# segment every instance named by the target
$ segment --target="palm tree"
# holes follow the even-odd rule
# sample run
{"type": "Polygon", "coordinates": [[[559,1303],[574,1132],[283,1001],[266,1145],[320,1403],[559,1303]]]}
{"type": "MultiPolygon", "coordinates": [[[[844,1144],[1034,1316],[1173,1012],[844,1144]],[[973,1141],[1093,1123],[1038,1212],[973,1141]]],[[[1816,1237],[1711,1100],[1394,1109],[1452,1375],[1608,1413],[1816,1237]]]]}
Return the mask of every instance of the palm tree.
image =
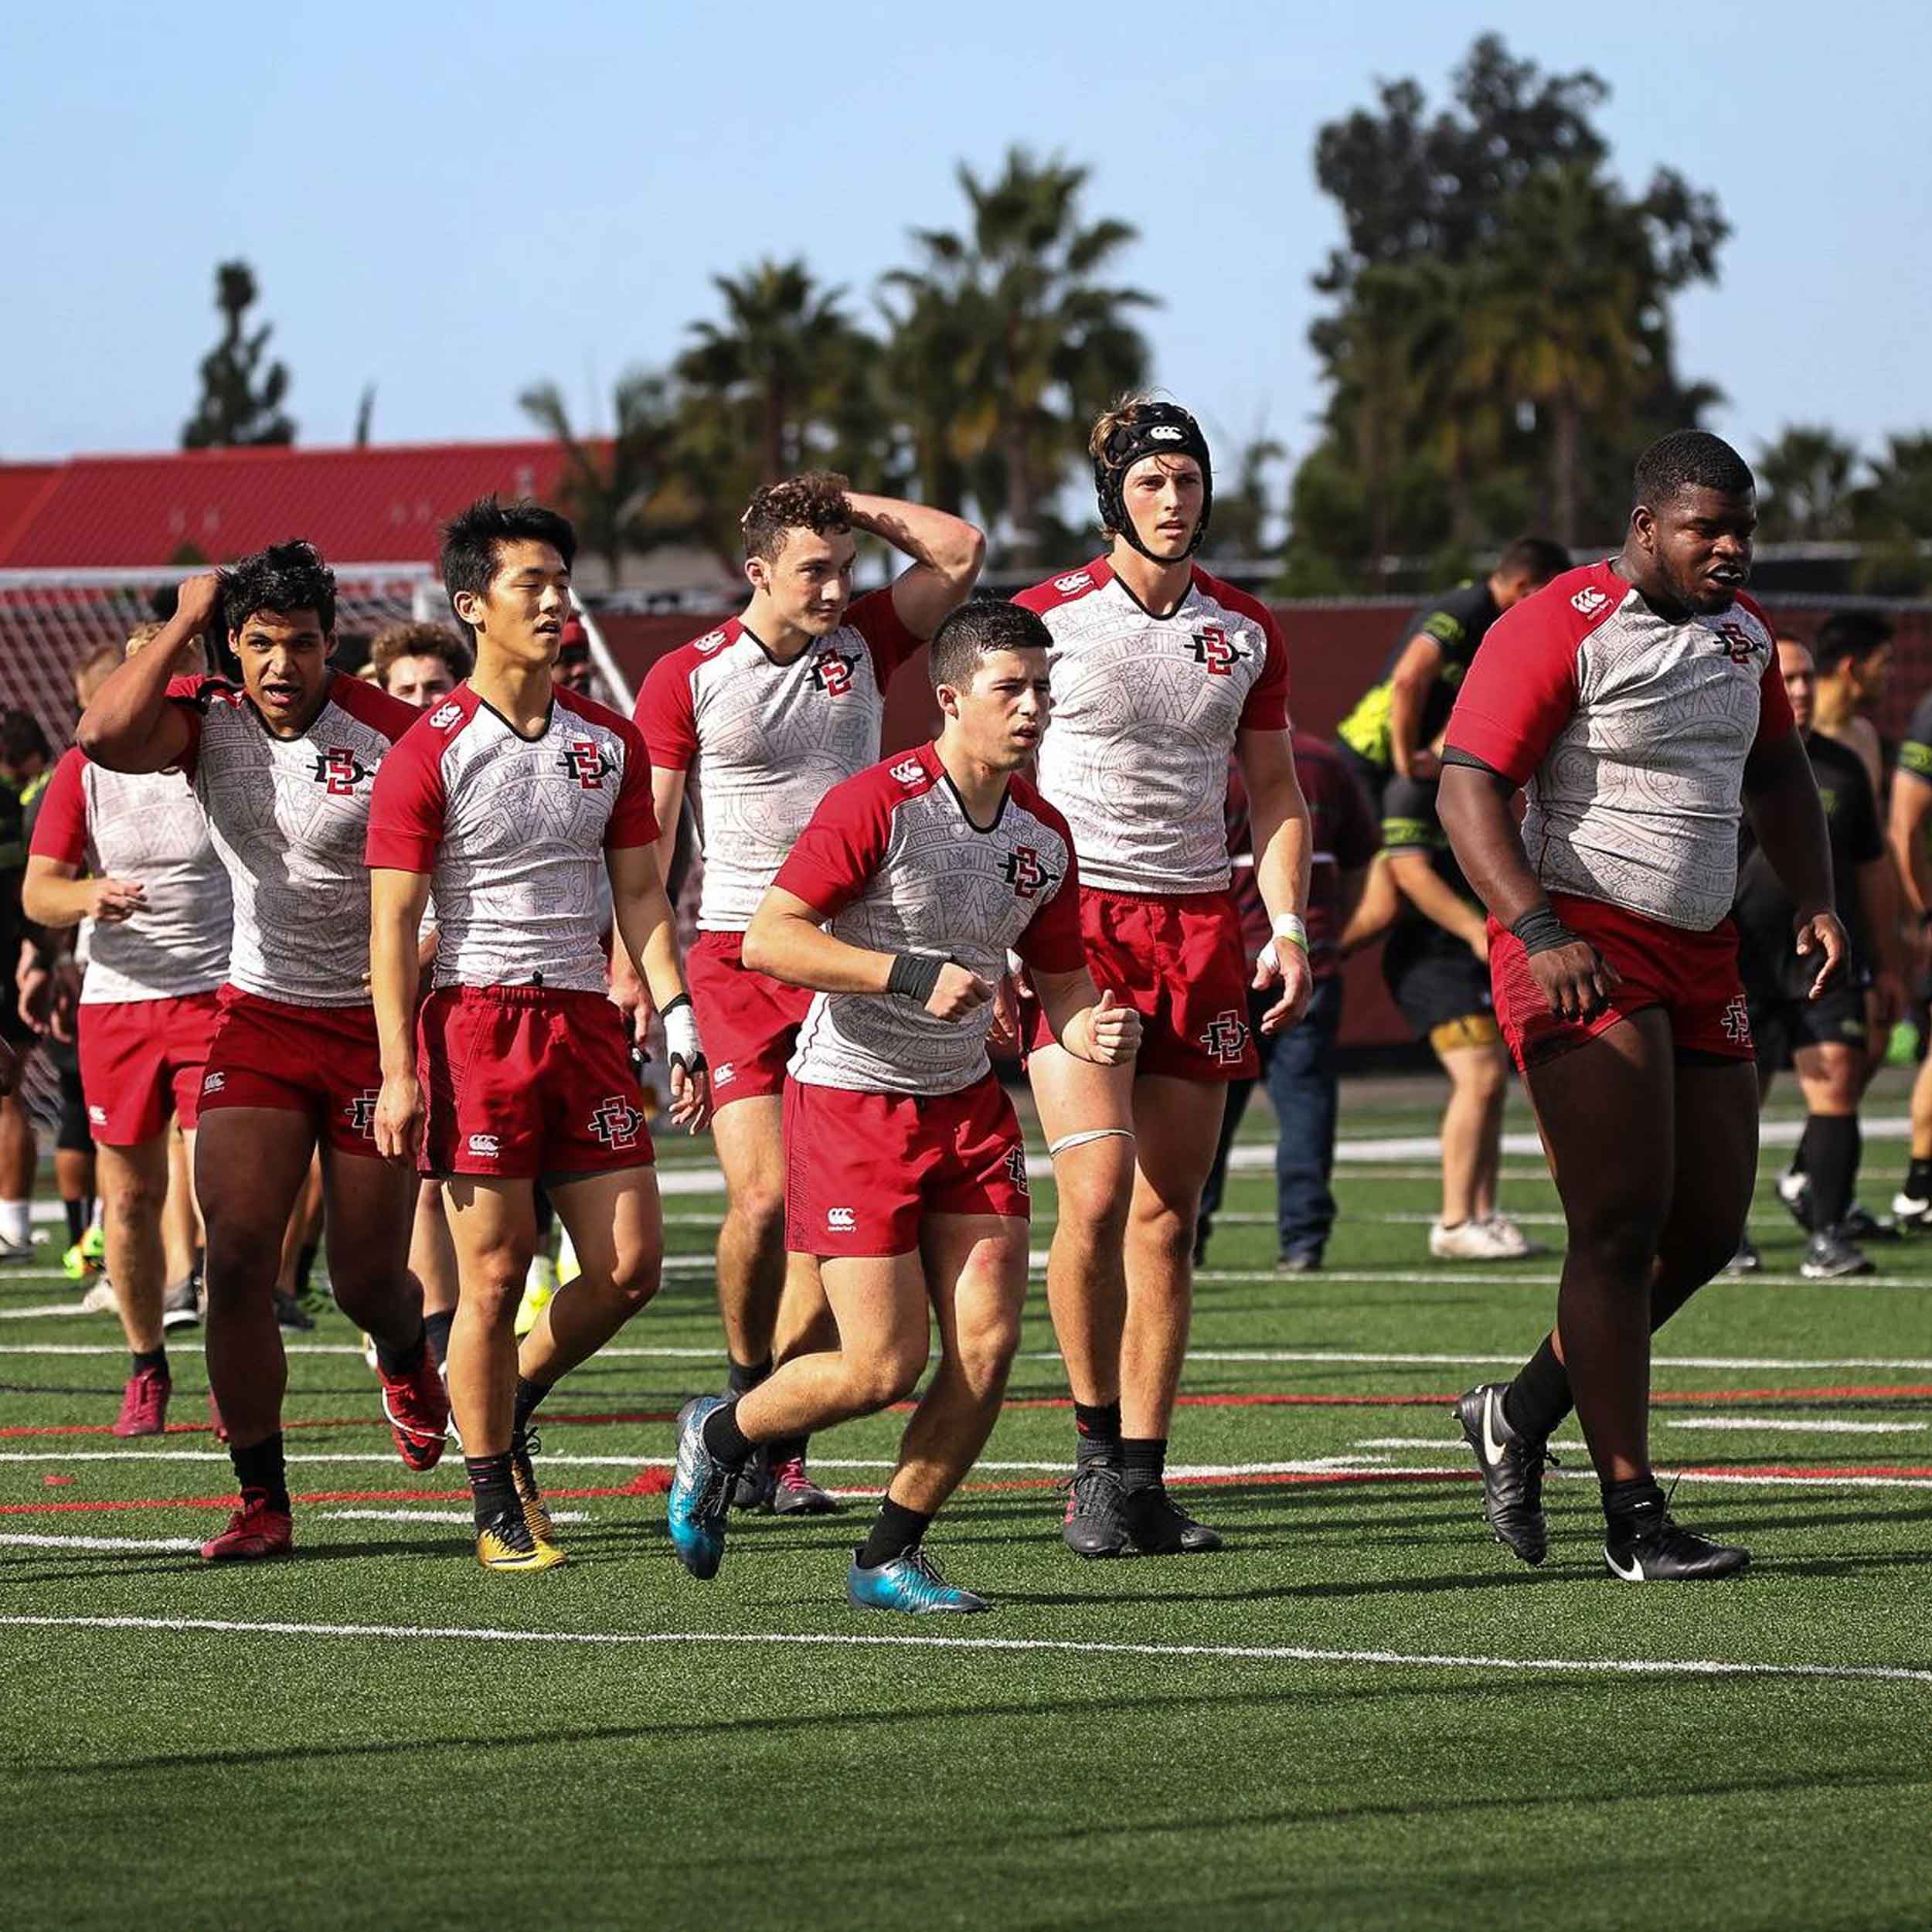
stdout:
{"type": "Polygon", "coordinates": [[[1787,427],[1760,455],[1756,471],[1764,497],[1764,535],[1775,540],[1824,541],[1849,534],[1852,506],[1852,475],[1858,460],[1855,447],[1823,425],[1796,424],[1787,427]]]}
{"type": "Polygon", "coordinates": [[[1083,222],[1079,204],[1090,171],[1013,148],[998,178],[986,182],[962,164],[957,175],[970,207],[965,230],[915,230],[920,265],[886,274],[881,287],[893,332],[889,372],[913,441],[914,467],[934,499],[957,507],[968,492],[986,517],[1002,516],[1012,533],[1011,560],[1036,564],[1043,546],[1049,505],[1084,444],[1087,423],[1121,393],[1144,381],[1147,345],[1128,314],[1155,299],[1134,288],[1105,285],[1096,277],[1138,235],[1131,225],[1111,219],[1083,222]]]}

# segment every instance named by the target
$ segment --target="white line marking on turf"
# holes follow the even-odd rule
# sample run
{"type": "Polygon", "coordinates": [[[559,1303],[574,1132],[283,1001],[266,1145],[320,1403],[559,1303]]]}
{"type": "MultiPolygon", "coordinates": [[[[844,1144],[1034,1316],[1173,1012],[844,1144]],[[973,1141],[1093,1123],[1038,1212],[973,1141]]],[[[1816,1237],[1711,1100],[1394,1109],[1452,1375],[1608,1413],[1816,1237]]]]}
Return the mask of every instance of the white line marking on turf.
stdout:
{"type": "MultiPolygon", "coordinates": [[[[1549,1288],[1559,1285],[1560,1275],[1549,1271],[1477,1272],[1459,1263],[1446,1263],[1436,1270],[1405,1269],[1346,1270],[1323,1267],[1317,1279],[1322,1283],[1427,1286],[1440,1287],[1458,1281],[1480,1285],[1511,1285],[1549,1288]]],[[[1223,1270],[1209,1268],[1196,1272],[1196,1282],[1221,1284],[1265,1282],[1284,1288],[1288,1279],[1272,1270],[1223,1270]]],[[[1842,1281],[1823,1284],[1798,1276],[1767,1272],[1747,1277],[1752,1287],[1828,1287],[1841,1299],[1852,1284],[1842,1281]]],[[[1859,1287],[1927,1293],[1927,1284],[1922,1278],[1888,1278],[1881,1274],[1860,1280],[1859,1287]]]]}
{"type": "Polygon", "coordinates": [[[1923,1434],[1932,1428],[1932,1424],[1910,1422],[1810,1420],[1724,1416],[1667,1418],[1665,1427],[1679,1430],[1738,1431],[1841,1435],[1888,1435],[1923,1434]]]}
{"type": "Polygon", "coordinates": [[[971,1652],[1072,1654],[1165,1659],[1203,1659],[1401,1668],[1639,1676],[1701,1676],[1880,1681],[1932,1685],[1932,1668],[1866,1664],[1790,1664],[1710,1659],[1517,1657],[1287,1646],[1130,1642],[1087,1640],[889,1634],[667,1631],[617,1633],[165,1617],[4,1614],[0,1626],[375,1640],[563,1645],[618,1648],[702,1645],[869,1649],[900,1648],[971,1652]]]}
{"type": "MultiPolygon", "coordinates": [[[[1753,1470],[1714,1470],[1700,1466],[1692,1468],[1659,1464],[1656,1472],[1660,1478],[1681,1476],[1692,1482],[1730,1486],[1815,1487],[1821,1488],[1932,1489],[1932,1478],[1849,1475],[1828,1471],[1805,1475],[1771,1473],[1753,1470]]],[[[1451,1464],[1406,1464],[1367,1474],[1385,1474],[1393,1477],[1434,1476],[1448,1477],[1474,1474],[1467,1462],[1451,1464]]],[[[1595,1471],[1587,1466],[1547,1469],[1545,1480],[1597,1481],[1595,1471]]],[[[1392,1439],[1381,1439],[1386,1446],[1440,1451],[1446,1446],[1440,1439],[1413,1438],[1404,1442],[1392,1439]]]]}
{"type": "MultiPolygon", "coordinates": [[[[386,1510],[368,1509],[332,1509],[318,1512],[332,1519],[406,1523],[437,1522],[472,1523],[473,1512],[468,1509],[451,1510],[414,1508],[386,1510]]],[[[587,1512],[550,1512],[550,1520],[555,1524],[577,1524],[591,1520],[587,1512]]]]}
{"type": "Polygon", "coordinates": [[[199,1551],[204,1539],[198,1538],[148,1539],[92,1536],[79,1535],[0,1532],[0,1545],[94,1551],[143,1553],[199,1551]]]}

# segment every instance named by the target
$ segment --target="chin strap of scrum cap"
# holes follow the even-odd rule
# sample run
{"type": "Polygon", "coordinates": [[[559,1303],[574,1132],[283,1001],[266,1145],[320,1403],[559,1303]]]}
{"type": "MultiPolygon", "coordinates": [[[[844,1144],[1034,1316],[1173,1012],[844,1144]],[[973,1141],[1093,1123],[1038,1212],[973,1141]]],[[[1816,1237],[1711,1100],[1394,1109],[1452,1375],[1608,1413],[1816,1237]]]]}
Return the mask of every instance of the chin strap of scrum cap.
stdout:
{"type": "Polygon", "coordinates": [[[1124,502],[1123,485],[1133,465],[1150,456],[1186,454],[1197,461],[1202,477],[1202,497],[1200,517],[1185,554],[1191,556],[1199,549],[1208,529],[1213,505],[1213,474],[1209,450],[1200,427],[1191,413],[1175,404],[1157,401],[1139,405],[1133,420],[1115,427],[1093,464],[1101,522],[1151,560],[1163,563],[1141,539],[1124,502]]]}

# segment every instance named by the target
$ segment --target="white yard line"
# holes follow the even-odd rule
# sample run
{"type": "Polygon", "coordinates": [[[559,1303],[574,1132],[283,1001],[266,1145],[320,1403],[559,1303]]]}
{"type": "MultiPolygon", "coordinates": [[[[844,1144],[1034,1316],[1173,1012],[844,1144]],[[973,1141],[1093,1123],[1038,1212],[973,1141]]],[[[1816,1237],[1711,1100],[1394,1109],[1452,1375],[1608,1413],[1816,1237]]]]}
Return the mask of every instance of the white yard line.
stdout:
{"type": "Polygon", "coordinates": [[[0,1533],[0,1546],[80,1550],[94,1552],[165,1553],[199,1551],[205,1539],[197,1537],[160,1539],[124,1538],[63,1534],[39,1534],[7,1532],[0,1533]]]}
{"type": "Polygon", "coordinates": [[[1125,1642],[1085,1640],[845,1632],[810,1634],[720,1631],[600,1632],[179,1617],[3,1614],[0,1626],[386,1641],[403,1641],[628,1648],[692,1646],[915,1650],[1001,1654],[1083,1655],[1174,1661],[1198,1660],[1616,1676],[1758,1678],[1888,1682],[1932,1685],[1932,1668],[1867,1664],[1788,1664],[1719,1659],[1526,1657],[1297,1646],[1125,1642]]]}
{"type": "MultiPolygon", "coordinates": [[[[471,1509],[432,1509],[417,1508],[387,1509],[347,1508],[325,1509],[317,1513],[325,1517],[338,1520],[411,1523],[431,1522],[471,1524],[474,1519],[471,1509]]],[[[591,1520],[587,1512],[580,1511],[550,1512],[550,1519],[553,1524],[577,1524],[591,1520]]]]}
{"type": "Polygon", "coordinates": [[[1724,1416],[1715,1417],[1694,1416],[1665,1417],[1663,1426],[1675,1430],[1747,1432],[1800,1434],[1874,1436],[1922,1434],[1932,1431],[1932,1425],[1925,1423],[1819,1420],[1724,1416]]]}

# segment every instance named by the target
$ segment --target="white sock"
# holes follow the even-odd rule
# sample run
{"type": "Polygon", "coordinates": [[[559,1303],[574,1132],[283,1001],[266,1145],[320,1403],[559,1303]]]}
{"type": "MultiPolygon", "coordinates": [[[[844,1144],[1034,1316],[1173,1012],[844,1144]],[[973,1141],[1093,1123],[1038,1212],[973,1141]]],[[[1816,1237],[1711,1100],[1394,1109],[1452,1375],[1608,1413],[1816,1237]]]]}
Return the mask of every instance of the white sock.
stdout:
{"type": "Polygon", "coordinates": [[[26,1199],[0,1200],[0,1240],[15,1246],[26,1246],[31,1243],[29,1203],[26,1199]]]}

